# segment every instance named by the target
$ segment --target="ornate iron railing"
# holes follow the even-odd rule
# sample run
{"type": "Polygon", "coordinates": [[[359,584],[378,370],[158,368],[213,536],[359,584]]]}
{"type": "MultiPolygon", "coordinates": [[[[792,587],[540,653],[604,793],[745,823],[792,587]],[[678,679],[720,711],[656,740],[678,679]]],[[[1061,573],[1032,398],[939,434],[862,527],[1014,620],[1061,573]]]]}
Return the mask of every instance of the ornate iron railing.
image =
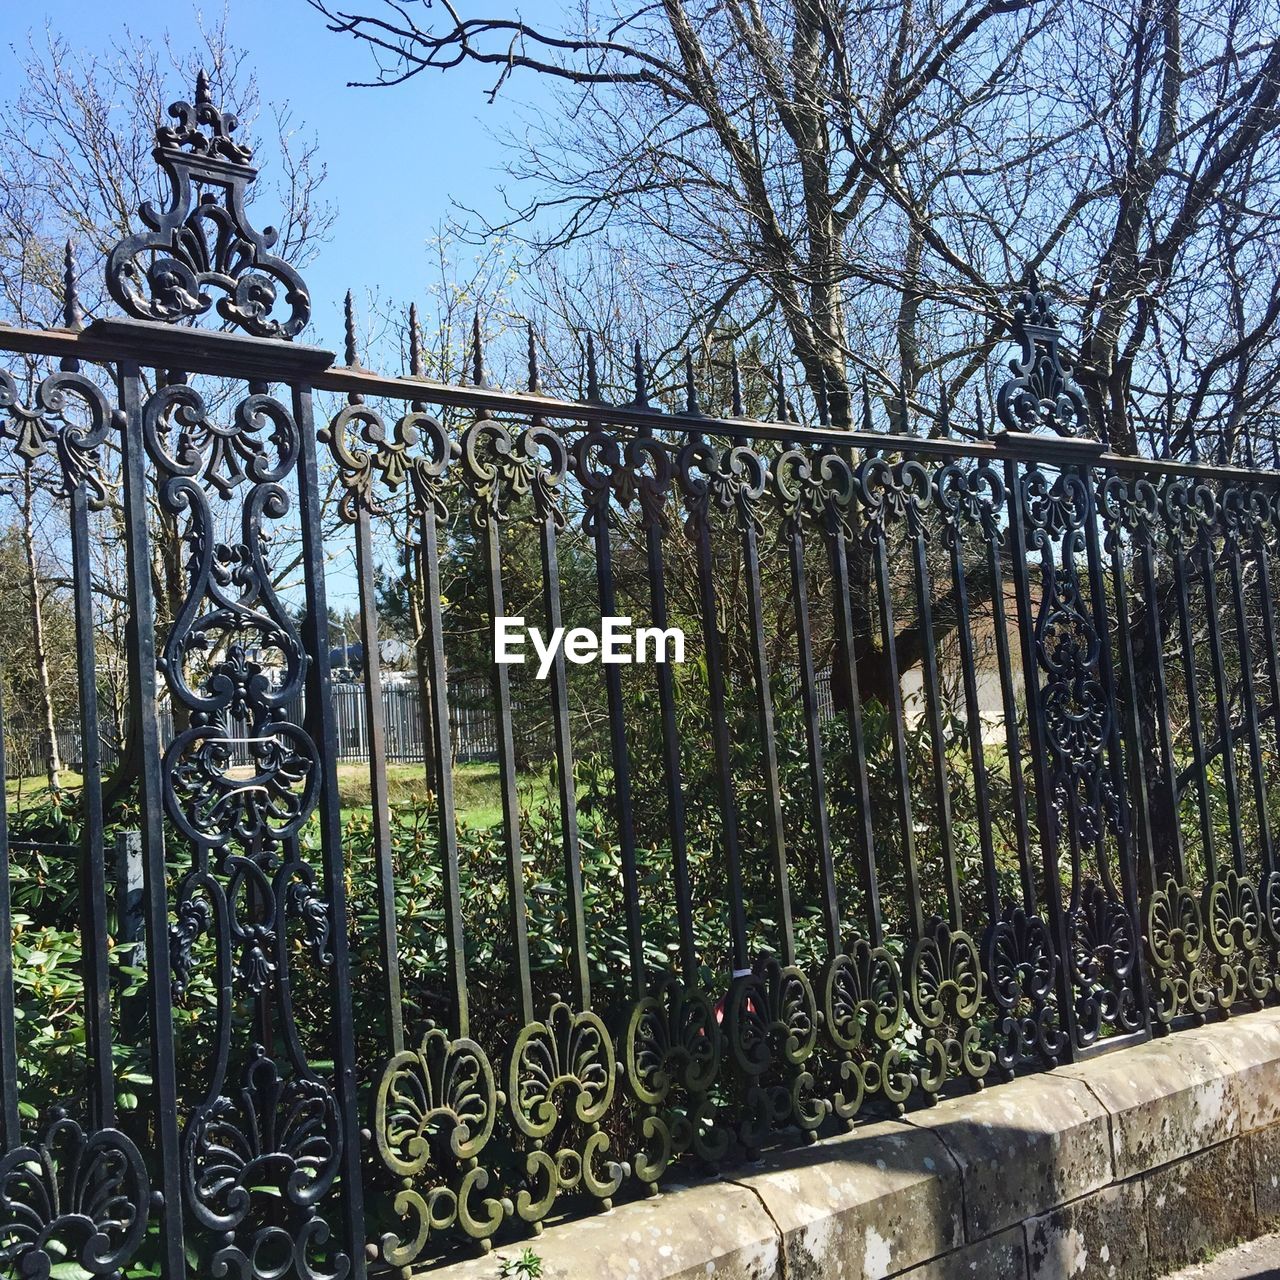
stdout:
{"type": "Polygon", "coordinates": [[[640,359],[631,403],[575,402],[543,395],[530,342],[530,391],[486,386],[477,332],[474,386],[387,375],[292,342],[310,315],[306,288],[244,216],[252,160],[201,84],[156,143],[174,195],[110,255],[106,280],[128,317],[82,324],[72,280],[62,330],[0,329],[0,349],[60,365],[35,379],[0,376],[3,435],[28,464],[56,467],[77,634],[83,788],[59,810],[74,813],[83,1029],[74,1086],[57,1097],[20,1025],[37,1014],[14,975],[29,958],[12,915],[11,875],[41,835],[29,812],[12,851],[0,830],[0,1276],[38,1275],[69,1262],[92,1274],[343,1276],[429,1263],[455,1247],[536,1229],[553,1214],[655,1189],[675,1166],[693,1172],[962,1087],[1077,1058],[1272,998],[1280,924],[1274,842],[1280,695],[1272,558],[1280,527],[1275,473],[1113,454],[1095,436],[1041,290],[1032,284],[1012,312],[1021,354],[977,438],[836,429],[795,423],[780,392],[777,421],[746,420],[735,375],[732,416],[703,412],[691,376],[683,413],[650,405],[640,359]],[[497,732],[496,824],[457,812],[447,700],[427,700],[433,797],[408,813],[389,801],[378,682],[377,531],[393,518],[411,536],[424,607],[421,660],[428,689],[483,672],[497,732]],[[519,583],[520,607],[548,627],[625,614],[660,628],[688,624],[687,663],[572,668],[560,651],[543,685],[474,648],[519,583]],[[325,477],[334,478],[355,549],[370,731],[367,804],[343,812],[328,655],[325,477]],[[103,504],[117,508],[128,555],[130,750],[108,781],[98,756],[93,518],[103,504]],[[142,830],[146,972],[128,986],[113,945],[109,833],[142,830]],[[159,613],[151,553],[168,526],[185,548],[181,598],[159,613]],[[294,547],[301,589],[275,582],[273,556],[294,547]],[[537,703],[541,749],[520,739],[521,708],[537,703]],[[223,332],[193,327],[216,291],[223,332]],[[829,665],[834,716],[821,713],[818,673],[829,665]],[[318,423],[318,396],[347,397],[318,423]],[[179,713],[162,736],[159,703],[179,713]]]}

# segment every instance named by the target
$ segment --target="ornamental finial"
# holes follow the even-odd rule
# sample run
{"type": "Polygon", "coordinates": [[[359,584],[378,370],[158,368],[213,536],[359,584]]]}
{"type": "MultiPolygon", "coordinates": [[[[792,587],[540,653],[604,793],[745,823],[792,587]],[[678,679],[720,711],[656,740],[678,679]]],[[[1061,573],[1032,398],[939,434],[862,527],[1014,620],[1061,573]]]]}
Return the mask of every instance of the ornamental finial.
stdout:
{"type": "Polygon", "coordinates": [[[736,346],[731,348],[731,380],[732,414],[735,418],[741,418],[745,416],[740,366],[736,346]]]}
{"type": "Polygon", "coordinates": [[[472,329],[473,367],[473,386],[484,387],[488,385],[485,372],[483,345],[483,338],[478,309],[474,312],[472,329]]]}
{"type": "Polygon", "coordinates": [[[421,335],[416,304],[411,302],[409,306],[408,318],[409,332],[409,366],[410,376],[417,378],[425,377],[425,366],[421,343],[421,335]]]}
{"type": "Polygon", "coordinates": [[[698,400],[695,381],[693,360],[690,352],[686,350],[684,356],[685,390],[685,404],[684,415],[689,416],[703,416],[698,400]]]}
{"type": "Polygon", "coordinates": [[[782,364],[780,360],[775,363],[775,420],[782,422],[790,421],[789,409],[786,394],[782,364]]]}
{"type": "Polygon", "coordinates": [[[815,397],[819,425],[824,427],[831,426],[828,391],[825,368],[819,363],[816,370],[815,397]]]}
{"type": "Polygon", "coordinates": [[[540,379],[535,331],[532,322],[528,321],[527,327],[528,391],[537,394],[541,394],[543,390],[540,379]]]}
{"type": "Polygon", "coordinates": [[[648,377],[644,362],[642,349],[640,340],[635,338],[633,348],[633,374],[635,395],[630,407],[638,409],[646,409],[651,408],[648,392],[648,377]]]}
{"type": "Polygon", "coordinates": [[[586,337],[586,362],[587,384],[586,398],[589,403],[600,403],[602,398],[599,383],[596,348],[593,335],[589,332],[586,337]]]}
{"type": "Polygon", "coordinates": [[[1064,437],[1091,437],[1090,421],[1084,393],[1071,376],[1072,364],[1061,348],[1062,336],[1052,314],[1049,296],[1032,271],[1023,290],[1015,297],[1010,327],[1012,337],[1021,347],[1021,356],[1009,362],[1013,376],[1000,387],[997,398],[997,416],[1007,430],[1026,432],[1044,428],[1064,437]]]}
{"type": "Polygon", "coordinates": [[[355,307],[352,291],[348,290],[345,295],[344,304],[344,361],[347,367],[356,368],[360,366],[357,344],[355,307]]]}
{"type": "Polygon", "coordinates": [[[83,328],[84,312],[78,292],[78,282],[72,242],[69,238],[64,247],[63,304],[64,327],[69,330],[78,331],[83,328]]]}
{"type": "Polygon", "coordinates": [[[171,187],[167,202],[144,201],[138,213],[147,230],[124,238],[113,248],[106,265],[106,285],[111,296],[131,317],[163,323],[189,323],[214,310],[221,321],[256,337],[287,340],[298,336],[310,318],[311,300],[303,279],[291,265],[269,252],[279,238],[275,228],[254,229],[246,217],[249,189],[257,176],[250,146],[236,141],[237,117],[213,105],[208,76],[202,71],[197,75],[194,102],[176,101],[167,109],[171,122],[157,125],[153,156],[171,187]]]}

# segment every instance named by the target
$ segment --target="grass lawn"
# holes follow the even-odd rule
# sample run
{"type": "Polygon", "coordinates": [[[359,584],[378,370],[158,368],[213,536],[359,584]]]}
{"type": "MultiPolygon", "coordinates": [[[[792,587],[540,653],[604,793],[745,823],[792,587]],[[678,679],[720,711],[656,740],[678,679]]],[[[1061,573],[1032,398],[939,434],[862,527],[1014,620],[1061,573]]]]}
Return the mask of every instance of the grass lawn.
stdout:
{"type": "MultiPolygon", "coordinates": [[[[458,765],[454,770],[455,806],[459,820],[479,828],[496,825],[502,821],[499,771],[496,763],[478,762],[458,765]]],[[[345,818],[349,812],[371,808],[371,794],[368,765],[360,762],[338,764],[339,803],[345,818]]],[[[422,764],[391,764],[387,770],[388,792],[392,804],[425,799],[429,792],[422,764]]],[[[6,779],[6,800],[10,814],[41,804],[49,797],[44,775],[6,779]]],[[[547,772],[534,775],[520,775],[519,784],[522,798],[526,804],[537,805],[554,795],[547,772]]],[[[63,790],[77,792],[82,781],[79,774],[64,770],[62,776],[63,790]]]]}

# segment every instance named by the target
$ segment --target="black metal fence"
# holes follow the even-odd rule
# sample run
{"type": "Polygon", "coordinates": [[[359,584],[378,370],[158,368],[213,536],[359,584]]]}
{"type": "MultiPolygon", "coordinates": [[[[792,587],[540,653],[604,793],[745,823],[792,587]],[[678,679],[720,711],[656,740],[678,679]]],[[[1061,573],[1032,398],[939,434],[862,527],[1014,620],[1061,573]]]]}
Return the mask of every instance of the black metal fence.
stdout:
{"type": "MultiPolygon", "coordinates": [[[[172,204],[111,254],[106,279],[128,317],[81,325],[72,286],[62,331],[0,330],[0,348],[61,363],[43,378],[0,377],[5,434],[25,459],[58,466],[77,623],[85,785],[55,816],[72,834],[79,1036],[72,1053],[42,1060],[30,938],[56,905],[25,861],[41,837],[37,812],[1,853],[0,1015],[0,1275],[37,1275],[71,1262],[92,1274],[337,1276],[408,1267],[662,1182],[974,1083],[1049,1066],[1274,998],[1280,930],[1275,848],[1280,689],[1272,559],[1280,533],[1277,476],[1252,469],[1116,456],[1096,437],[1039,287],[1016,299],[1011,330],[1022,350],[990,421],[963,439],[945,420],[927,435],[841,430],[791,421],[711,416],[690,387],[682,414],[651,406],[640,361],[630,404],[561,400],[486,386],[478,340],[472,387],[373,373],[293,341],[309,317],[306,288],[243,217],[250,161],[202,86],[159,132],[156,156],[173,183],[172,204]],[[387,802],[385,707],[368,699],[368,812],[344,815],[335,772],[341,736],[328,665],[321,470],[336,470],[355,545],[370,689],[378,689],[375,527],[411,510],[432,688],[519,583],[528,621],[548,629],[618,616],[687,633],[684,664],[576,665],[560,651],[543,682],[527,667],[487,666],[498,778],[489,819],[460,819],[450,770],[438,768],[434,800],[408,812],[387,802]],[[130,750],[106,786],[98,752],[91,520],[96,505],[118,502],[128,547],[130,750]],[[116,829],[141,830],[145,970],[129,970],[115,946],[108,860],[116,829]],[[167,519],[183,539],[186,586],[170,622],[158,626],[151,553],[167,519]],[[275,593],[268,559],[292,544],[306,585],[301,622],[275,593]],[[216,295],[224,332],[189,327],[216,295]],[[348,404],[318,424],[315,396],[328,390],[348,404]],[[250,653],[276,652],[284,678],[271,683],[250,653]],[[181,709],[178,730],[160,727],[159,700],[181,709]],[[241,392],[212,410],[214,379],[241,392]],[[817,672],[830,667],[828,716],[817,672]]],[[[444,698],[429,709],[430,758],[450,760],[452,726],[444,698]]]]}

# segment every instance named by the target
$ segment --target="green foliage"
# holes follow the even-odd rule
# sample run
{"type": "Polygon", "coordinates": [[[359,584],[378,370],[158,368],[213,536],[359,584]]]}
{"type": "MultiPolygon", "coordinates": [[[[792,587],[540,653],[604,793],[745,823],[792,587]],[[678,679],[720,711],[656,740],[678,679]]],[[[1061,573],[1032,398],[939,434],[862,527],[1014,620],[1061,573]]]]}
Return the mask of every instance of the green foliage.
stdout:
{"type": "Polygon", "coordinates": [[[514,1280],[535,1280],[542,1275],[542,1259],[532,1248],[526,1247],[516,1258],[507,1257],[499,1259],[499,1275],[505,1280],[510,1277],[514,1280]]]}

